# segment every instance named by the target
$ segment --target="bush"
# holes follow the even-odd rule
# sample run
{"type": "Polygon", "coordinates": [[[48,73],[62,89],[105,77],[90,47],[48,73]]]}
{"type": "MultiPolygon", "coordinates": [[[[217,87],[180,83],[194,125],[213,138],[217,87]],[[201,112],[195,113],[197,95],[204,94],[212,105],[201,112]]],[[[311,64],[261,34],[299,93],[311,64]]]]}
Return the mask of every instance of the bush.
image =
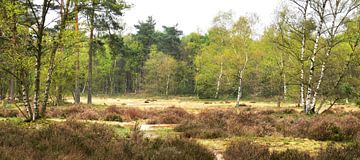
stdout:
{"type": "Polygon", "coordinates": [[[317,159],[320,160],[356,160],[360,159],[360,143],[358,142],[356,143],[348,145],[350,146],[342,147],[336,147],[335,144],[332,144],[328,146],[325,150],[320,151],[320,152],[317,159]]]}
{"type": "Polygon", "coordinates": [[[123,121],[120,115],[115,113],[107,113],[104,120],[107,121],[112,121],[123,122],[123,121]]]}
{"type": "Polygon", "coordinates": [[[39,128],[40,123],[33,126],[27,124],[23,126],[18,124],[6,122],[0,122],[0,159],[8,160],[15,159],[43,160],[50,159],[65,159],[88,160],[106,159],[109,160],[124,159],[128,160],[149,159],[154,159],[159,160],[163,159],[186,160],[210,160],[214,159],[214,155],[209,150],[198,144],[192,141],[182,139],[154,140],[149,140],[133,138],[127,139],[121,138],[116,135],[114,131],[104,125],[94,124],[87,124],[68,121],[64,123],[44,125],[39,128]]]}
{"type": "Polygon", "coordinates": [[[110,106],[104,110],[105,114],[117,114],[121,116],[123,121],[132,121],[142,119],[146,119],[147,117],[145,111],[143,111],[140,109],[136,108],[120,107],[114,106],[110,106]]]}
{"type": "Polygon", "coordinates": [[[143,159],[165,160],[211,160],[215,159],[214,155],[207,149],[193,141],[186,140],[182,139],[173,139],[165,140],[157,139],[149,146],[149,150],[145,152],[147,156],[143,159]]]}
{"type": "Polygon", "coordinates": [[[229,145],[229,147],[227,147],[224,153],[224,159],[227,160],[269,160],[270,156],[270,154],[267,147],[249,142],[250,141],[237,141],[239,142],[234,142],[229,145]]]}
{"type": "Polygon", "coordinates": [[[296,150],[287,150],[283,152],[273,152],[271,155],[270,160],[310,160],[314,159],[308,154],[303,152],[300,152],[296,150]]]}
{"type": "Polygon", "coordinates": [[[10,109],[0,108],[0,117],[17,117],[19,112],[16,110],[10,109]]]}
{"type": "Polygon", "coordinates": [[[281,152],[276,151],[271,153],[270,154],[268,147],[246,141],[240,141],[236,142],[232,142],[227,148],[224,154],[224,159],[227,160],[311,160],[315,159],[308,154],[304,152],[300,152],[296,150],[288,150],[281,152]]]}
{"type": "Polygon", "coordinates": [[[356,105],[360,107],[360,99],[356,99],[355,102],[356,105]]]}
{"type": "Polygon", "coordinates": [[[173,107],[169,107],[161,111],[157,111],[158,113],[153,114],[153,117],[146,123],[151,124],[178,124],[183,121],[186,120],[190,120],[194,117],[182,108],[173,107]]]}

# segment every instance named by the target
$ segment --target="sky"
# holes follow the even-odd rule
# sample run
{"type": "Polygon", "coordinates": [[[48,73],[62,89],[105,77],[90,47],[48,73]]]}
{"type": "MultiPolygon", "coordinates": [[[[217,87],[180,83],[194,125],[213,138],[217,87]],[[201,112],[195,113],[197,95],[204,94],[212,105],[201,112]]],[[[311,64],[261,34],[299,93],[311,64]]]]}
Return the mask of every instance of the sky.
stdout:
{"type": "Polygon", "coordinates": [[[213,17],[215,17],[219,11],[227,11],[232,10],[235,14],[236,17],[247,15],[251,13],[257,14],[259,18],[259,22],[256,27],[256,33],[261,34],[264,28],[273,22],[275,15],[275,10],[279,7],[281,0],[125,0],[134,6],[132,8],[125,12],[124,21],[126,25],[126,32],[135,33],[134,25],[141,21],[145,21],[148,16],[153,16],[157,23],[157,29],[161,30],[163,25],[172,26],[178,24],[178,28],[183,31],[185,35],[194,32],[205,33],[211,26],[213,17]]]}

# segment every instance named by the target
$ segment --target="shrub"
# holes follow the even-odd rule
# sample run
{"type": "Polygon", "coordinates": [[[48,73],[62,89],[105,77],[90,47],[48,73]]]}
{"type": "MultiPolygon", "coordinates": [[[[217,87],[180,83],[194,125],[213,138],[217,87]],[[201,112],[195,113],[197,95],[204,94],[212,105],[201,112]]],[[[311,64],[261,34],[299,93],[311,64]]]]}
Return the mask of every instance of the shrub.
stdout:
{"type": "Polygon", "coordinates": [[[207,149],[193,141],[186,140],[182,139],[173,139],[165,140],[157,139],[149,146],[149,150],[145,152],[147,156],[143,159],[165,160],[211,160],[215,159],[214,154],[213,154],[207,149]]]}
{"type": "Polygon", "coordinates": [[[224,153],[224,159],[227,160],[269,160],[270,156],[270,154],[267,147],[249,142],[250,141],[237,141],[239,142],[234,142],[229,145],[226,149],[224,153]]]}
{"type": "Polygon", "coordinates": [[[11,109],[0,108],[0,117],[17,117],[19,112],[15,110],[11,109]]]}
{"type": "Polygon", "coordinates": [[[360,143],[356,142],[358,143],[350,144],[349,146],[343,147],[336,147],[335,144],[330,144],[325,150],[321,150],[317,158],[319,160],[356,160],[360,158],[360,143]]]}
{"type": "Polygon", "coordinates": [[[355,102],[356,105],[360,107],[360,99],[356,99],[355,102]]]}
{"type": "Polygon", "coordinates": [[[65,159],[88,160],[106,159],[109,160],[124,159],[128,160],[149,159],[154,159],[159,160],[163,159],[186,160],[210,160],[214,159],[214,155],[206,148],[192,141],[182,139],[154,140],[138,139],[134,138],[126,139],[118,137],[112,130],[104,125],[94,124],[87,124],[69,121],[64,123],[52,124],[46,125],[39,128],[40,123],[35,126],[29,125],[19,125],[14,123],[4,122],[0,122],[0,159],[30,159],[28,160],[37,159],[65,159]]]}
{"type": "Polygon", "coordinates": [[[98,113],[99,112],[93,109],[88,109],[86,110],[85,110],[81,113],[74,115],[68,118],[72,118],[84,120],[99,120],[101,117],[102,116],[98,113]]]}
{"type": "Polygon", "coordinates": [[[60,118],[64,118],[75,117],[75,115],[79,114],[90,108],[91,107],[81,106],[70,106],[72,107],[60,108],[50,107],[47,113],[47,116],[52,117],[60,118]]]}
{"type": "Polygon", "coordinates": [[[321,121],[313,123],[313,124],[310,129],[309,134],[310,137],[316,140],[322,140],[320,141],[330,140],[339,141],[343,140],[343,135],[341,129],[335,123],[322,120],[321,121]]]}
{"type": "Polygon", "coordinates": [[[183,121],[193,119],[193,116],[186,111],[182,108],[173,107],[169,107],[163,110],[157,112],[159,113],[155,113],[147,123],[150,124],[178,124],[183,121]]]}
{"type": "Polygon", "coordinates": [[[120,115],[115,113],[107,113],[104,120],[107,121],[112,121],[123,122],[123,121],[120,115]]]}
{"type": "Polygon", "coordinates": [[[113,106],[111,106],[107,108],[103,111],[107,114],[109,113],[113,114],[117,114],[121,116],[124,121],[132,121],[140,119],[146,119],[146,113],[140,109],[136,108],[122,107],[113,106]]]}
{"type": "Polygon", "coordinates": [[[312,160],[313,158],[308,154],[304,152],[300,152],[296,150],[287,150],[283,152],[273,152],[271,155],[270,160],[312,160]]]}

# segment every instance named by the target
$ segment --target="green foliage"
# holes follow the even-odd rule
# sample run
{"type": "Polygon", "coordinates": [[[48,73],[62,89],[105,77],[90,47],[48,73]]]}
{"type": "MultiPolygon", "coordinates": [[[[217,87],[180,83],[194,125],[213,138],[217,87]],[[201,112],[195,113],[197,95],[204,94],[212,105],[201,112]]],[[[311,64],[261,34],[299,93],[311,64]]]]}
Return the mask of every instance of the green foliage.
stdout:
{"type": "Polygon", "coordinates": [[[156,46],[153,46],[152,51],[151,51],[149,60],[146,61],[145,66],[145,88],[147,92],[161,94],[166,95],[174,93],[176,89],[175,86],[175,76],[177,67],[177,63],[175,59],[170,56],[163,53],[157,51],[156,46]]]}

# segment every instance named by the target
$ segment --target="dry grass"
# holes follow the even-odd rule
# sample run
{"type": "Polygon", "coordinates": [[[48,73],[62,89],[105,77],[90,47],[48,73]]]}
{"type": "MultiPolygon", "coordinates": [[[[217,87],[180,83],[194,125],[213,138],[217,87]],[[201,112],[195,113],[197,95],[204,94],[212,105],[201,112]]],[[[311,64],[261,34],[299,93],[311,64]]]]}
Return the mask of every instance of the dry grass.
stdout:
{"type": "MultiPolygon", "coordinates": [[[[101,106],[109,106],[113,105],[127,107],[134,107],[142,109],[146,109],[153,108],[161,109],[172,106],[183,108],[187,111],[191,113],[199,113],[203,109],[234,108],[235,104],[235,100],[202,100],[192,97],[172,97],[168,98],[158,97],[145,98],[135,97],[136,98],[128,97],[109,98],[107,97],[93,97],[93,104],[101,106]],[[150,103],[145,103],[148,99],[150,103]]],[[[277,102],[264,102],[258,101],[254,102],[254,101],[245,100],[245,101],[240,102],[248,107],[242,107],[245,108],[252,108],[258,110],[266,110],[270,109],[277,110],[288,108],[294,109],[301,113],[302,109],[297,107],[295,103],[282,103],[280,109],[277,105],[277,102]]],[[[353,111],[360,111],[360,108],[353,105],[337,105],[333,108],[342,108],[348,112],[353,111]]],[[[85,104],[87,99],[83,96],[80,101],[85,104]]],[[[67,102],[73,103],[72,98],[67,98],[67,102]]]]}

